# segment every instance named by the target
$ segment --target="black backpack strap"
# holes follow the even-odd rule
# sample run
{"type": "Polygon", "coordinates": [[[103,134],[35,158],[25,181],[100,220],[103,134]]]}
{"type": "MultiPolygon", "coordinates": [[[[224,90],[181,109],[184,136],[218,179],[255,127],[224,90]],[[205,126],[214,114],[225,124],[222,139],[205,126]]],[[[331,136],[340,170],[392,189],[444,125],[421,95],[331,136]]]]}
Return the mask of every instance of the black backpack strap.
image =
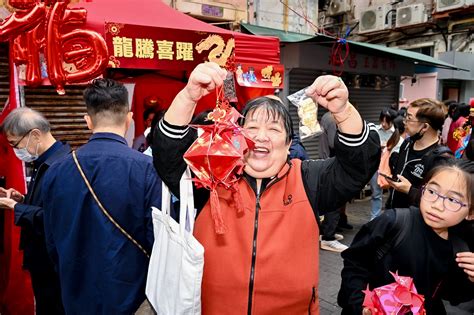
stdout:
{"type": "Polygon", "coordinates": [[[387,241],[378,248],[375,253],[376,257],[376,261],[380,261],[391,249],[399,245],[406,235],[410,229],[409,225],[410,223],[410,213],[411,209],[407,208],[395,208],[395,221],[393,226],[389,233],[390,235],[387,241]]]}

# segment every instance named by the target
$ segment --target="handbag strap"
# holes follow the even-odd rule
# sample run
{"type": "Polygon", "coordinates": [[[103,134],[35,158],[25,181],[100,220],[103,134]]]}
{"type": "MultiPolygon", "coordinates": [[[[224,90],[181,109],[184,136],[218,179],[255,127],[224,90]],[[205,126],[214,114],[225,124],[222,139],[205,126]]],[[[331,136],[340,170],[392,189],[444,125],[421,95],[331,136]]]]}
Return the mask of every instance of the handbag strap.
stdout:
{"type": "Polygon", "coordinates": [[[120,225],[110,214],[105,208],[102,204],[98,198],[86,176],[77,158],[76,151],[72,151],[72,155],[77,168],[90,192],[100,209],[104,214],[117,228],[120,232],[134,244],[150,259],[150,254],[122,227],[120,225]]]}
{"type": "Polygon", "coordinates": [[[188,166],[182,176],[180,182],[180,232],[184,237],[184,231],[187,229],[192,235],[195,221],[195,215],[194,200],[192,182],[191,174],[190,170],[188,166]]]}
{"type": "MultiPolygon", "coordinates": [[[[194,226],[196,212],[194,206],[193,191],[191,173],[189,167],[187,167],[180,180],[180,196],[179,201],[180,205],[179,222],[179,233],[183,238],[185,234],[185,230],[192,234],[194,226]]],[[[170,219],[170,204],[171,194],[167,185],[162,181],[162,205],[161,209],[163,216],[166,221],[170,219]]]]}

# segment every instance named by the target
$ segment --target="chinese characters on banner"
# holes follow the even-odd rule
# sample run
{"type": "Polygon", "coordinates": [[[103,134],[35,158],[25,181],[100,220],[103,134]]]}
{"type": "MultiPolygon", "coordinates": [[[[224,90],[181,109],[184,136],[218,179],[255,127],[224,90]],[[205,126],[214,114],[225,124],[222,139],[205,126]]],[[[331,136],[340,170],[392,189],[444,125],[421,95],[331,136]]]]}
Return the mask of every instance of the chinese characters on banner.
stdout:
{"type": "Polygon", "coordinates": [[[204,32],[195,32],[183,30],[115,23],[110,21],[105,25],[106,31],[105,39],[110,52],[109,67],[174,70],[179,69],[192,70],[197,64],[207,61],[213,61],[224,67],[233,58],[235,43],[234,38],[229,34],[215,34],[204,32]]]}
{"type": "MultiPolygon", "coordinates": [[[[394,59],[381,57],[377,56],[369,56],[365,55],[365,56],[358,55],[354,52],[351,51],[346,61],[345,60],[346,65],[346,69],[350,69],[365,70],[369,69],[378,70],[394,71],[397,67],[396,63],[394,59]]],[[[332,56],[330,56],[328,61],[328,65],[331,65],[339,67],[344,66],[334,62],[332,56]]]]}
{"type": "Polygon", "coordinates": [[[67,84],[86,82],[102,74],[106,67],[108,54],[105,42],[101,35],[93,31],[79,29],[75,26],[85,23],[87,14],[86,9],[71,9],[67,8],[69,1],[49,1],[50,7],[46,7],[44,3],[34,0],[21,0],[16,1],[10,0],[10,5],[16,9],[0,26],[0,41],[8,41],[12,42],[13,61],[17,66],[21,66],[24,73],[24,80],[27,85],[38,86],[47,77],[59,94],[65,94],[64,87],[67,84]],[[46,70],[42,66],[45,59],[46,70]]]}
{"type": "Polygon", "coordinates": [[[266,88],[282,88],[283,86],[284,69],[283,65],[254,64],[244,64],[240,63],[236,65],[235,75],[237,83],[241,86],[253,87],[266,88]]]}

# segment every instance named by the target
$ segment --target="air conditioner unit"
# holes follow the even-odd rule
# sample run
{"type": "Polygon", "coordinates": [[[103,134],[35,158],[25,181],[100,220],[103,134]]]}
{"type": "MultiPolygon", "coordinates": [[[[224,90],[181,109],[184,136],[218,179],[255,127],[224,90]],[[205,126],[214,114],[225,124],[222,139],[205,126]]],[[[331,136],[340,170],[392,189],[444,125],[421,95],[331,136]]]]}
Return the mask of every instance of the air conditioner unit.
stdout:
{"type": "Polygon", "coordinates": [[[387,28],[386,17],[387,13],[389,9],[388,9],[387,5],[382,5],[378,6],[368,7],[367,10],[362,11],[360,16],[359,23],[359,33],[365,33],[378,31],[383,30],[387,28]]]}
{"type": "Polygon", "coordinates": [[[452,10],[460,8],[469,6],[474,5],[474,0],[436,0],[436,12],[440,12],[445,11],[452,10]]]}
{"type": "Polygon", "coordinates": [[[331,1],[327,10],[326,13],[327,16],[334,16],[341,15],[347,12],[351,12],[351,7],[350,0],[331,0],[331,1]]]}
{"type": "Polygon", "coordinates": [[[400,27],[417,24],[424,23],[427,21],[427,16],[424,4],[412,4],[414,5],[405,6],[397,8],[396,13],[396,28],[400,27]]]}

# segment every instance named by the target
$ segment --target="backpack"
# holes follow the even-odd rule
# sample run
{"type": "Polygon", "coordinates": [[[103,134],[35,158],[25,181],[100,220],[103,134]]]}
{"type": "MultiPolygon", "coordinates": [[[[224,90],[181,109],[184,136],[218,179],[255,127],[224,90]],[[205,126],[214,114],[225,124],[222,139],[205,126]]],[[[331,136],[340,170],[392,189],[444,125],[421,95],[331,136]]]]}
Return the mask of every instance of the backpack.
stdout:
{"type": "MultiPolygon", "coordinates": [[[[375,254],[377,262],[383,259],[388,252],[392,249],[398,246],[403,240],[406,236],[408,231],[412,229],[410,217],[410,212],[415,210],[411,208],[395,208],[395,221],[393,226],[389,233],[390,233],[388,240],[377,249],[375,254]]],[[[457,252],[462,252],[471,251],[466,241],[456,233],[450,233],[449,239],[452,242],[454,258],[457,252]]]]}
{"type": "Polygon", "coordinates": [[[375,254],[376,256],[376,261],[381,261],[389,251],[399,245],[405,237],[407,233],[411,228],[410,211],[414,211],[410,208],[395,208],[395,221],[393,226],[389,233],[390,234],[388,240],[377,249],[375,254]]]}

